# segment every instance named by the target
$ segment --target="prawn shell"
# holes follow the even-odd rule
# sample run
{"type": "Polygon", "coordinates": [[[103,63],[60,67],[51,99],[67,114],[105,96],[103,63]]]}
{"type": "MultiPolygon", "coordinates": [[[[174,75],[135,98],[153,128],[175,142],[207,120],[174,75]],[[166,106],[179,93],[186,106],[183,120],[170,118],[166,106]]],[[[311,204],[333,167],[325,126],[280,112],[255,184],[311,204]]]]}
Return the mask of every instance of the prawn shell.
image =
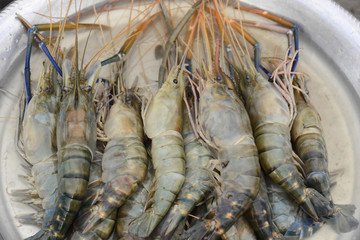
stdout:
{"type": "Polygon", "coordinates": [[[120,137],[128,137],[130,136],[139,137],[142,141],[143,137],[143,124],[139,114],[137,113],[135,109],[126,105],[122,101],[117,99],[114,104],[111,108],[106,120],[104,127],[104,131],[108,138],[112,139],[120,137]]]}
{"type": "Polygon", "coordinates": [[[56,104],[53,102],[56,101],[55,97],[50,96],[50,97],[45,94],[41,94],[39,95],[35,95],[29,103],[24,115],[23,128],[24,130],[22,135],[23,139],[24,147],[24,151],[27,157],[27,159],[33,166],[37,163],[53,156],[56,151],[56,125],[57,115],[56,104]]]}
{"type": "Polygon", "coordinates": [[[168,78],[152,100],[146,113],[144,121],[144,129],[147,136],[152,139],[155,137],[160,135],[167,131],[175,131],[180,133],[182,131],[183,121],[182,99],[184,88],[184,83],[183,74],[181,70],[177,76],[176,73],[177,70],[174,66],[169,74],[168,78]]]}

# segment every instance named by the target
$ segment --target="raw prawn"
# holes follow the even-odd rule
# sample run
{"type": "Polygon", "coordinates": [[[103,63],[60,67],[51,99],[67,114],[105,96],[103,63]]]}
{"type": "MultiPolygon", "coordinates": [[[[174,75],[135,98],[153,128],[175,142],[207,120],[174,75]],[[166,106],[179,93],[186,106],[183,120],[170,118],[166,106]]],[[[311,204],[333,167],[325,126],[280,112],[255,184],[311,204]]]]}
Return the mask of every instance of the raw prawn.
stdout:
{"type": "Polygon", "coordinates": [[[290,128],[289,130],[290,116],[289,109],[287,103],[274,86],[253,70],[253,74],[245,74],[240,71],[237,72],[241,76],[240,83],[241,92],[244,99],[246,108],[250,118],[259,154],[259,159],[264,172],[276,183],[286,190],[301,207],[311,216],[318,221],[319,217],[328,215],[331,210],[330,203],[320,194],[315,189],[306,188],[304,181],[301,178],[293,161],[292,154],[292,147],[290,141],[290,128]]]}
{"type": "Polygon", "coordinates": [[[66,233],[80,208],[82,202],[86,195],[87,186],[89,177],[90,167],[95,147],[96,139],[96,118],[95,111],[91,96],[91,89],[83,85],[92,86],[99,72],[100,62],[95,68],[90,76],[86,76],[85,70],[78,71],[77,52],[76,52],[74,64],[72,67],[70,60],[66,59],[63,64],[64,84],[67,90],[64,93],[57,121],[57,129],[58,169],[58,193],[57,200],[55,204],[55,211],[48,225],[43,227],[39,232],[29,239],[64,239],[66,233]]]}
{"type": "Polygon", "coordinates": [[[84,230],[84,234],[103,219],[107,218],[111,214],[116,211],[126,200],[132,194],[136,191],[143,180],[145,176],[147,168],[147,154],[143,142],[143,128],[139,110],[136,107],[137,103],[135,97],[130,91],[126,91],[121,97],[116,98],[114,105],[111,108],[104,127],[105,133],[110,140],[106,146],[102,162],[102,166],[103,170],[102,179],[106,184],[103,194],[99,202],[93,207],[91,216],[87,219],[87,226],[84,230]]]}
{"type": "Polygon", "coordinates": [[[328,169],[327,151],[319,114],[304,97],[302,93],[298,90],[294,90],[297,113],[291,131],[291,135],[295,151],[304,163],[305,177],[307,185],[315,189],[329,200],[333,209],[330,220],[329,221],[337,232],[348,232],[356,229],[359,223],[352,215],[352,214],[355,209],[355,205],[335,205],[333,202],[330,191],[330,181],[328,169]]]}
{"type": "Polygon", "coordinates": [[[222,162],[222,169],[220,174],[223,180],[221,187],[221,194],[218,198],[215,216],[213,219],[206,221],[200,221],[184,233],[183,238],[190,239],[219,239],[236,221],[249,207],[258,193],[260,185],[260,168],[257,151],[251,128],[250,121],[244,106],[240,100],[231,89],[213,79],[208,79],[205,87],[200,96],[198,121],[200,129],[207,141],[217,148],[217,158],[222,162]]]}
{"type": "MultiPolygon", "coordinates": [[[[58,98],[56,94],[57,84],[57,73],[50,66],[48,71],[43,73],[38,83],[37,92],[31,99],[25,111],[22,130],[23,148],[27,161],[32,165],[31,174],[34,179],[34,183],[35,189],[42,203],[42,207],[45,211],[42,222],[43,226],[47,225],[54,211],[57,185],[57,158],[56,135],[56,128],[58,108],[58,98]]],[[[15,192],[16,196],[25,198],[29,197],[25,190],[19,190],[15,192]]]]}
{"type": "Polygon", "coordinates": [[[154,195],[154,203],[138,218],[131,223],[129,229],[130,233],[139,237],[148,237],[166,214],[171,206],[182,186],[184,181],[185,169],[185,157],[183,141],[181,134],[183,123],[182,99],[185,86],[183,76],[183,70],[173,67],[164,83],[152,100],[144,117],[144,129],[146,134],[152,141],[152,146],[151,151],[152,161],[155,171],[155,179],[156,189],[154,195]]]}

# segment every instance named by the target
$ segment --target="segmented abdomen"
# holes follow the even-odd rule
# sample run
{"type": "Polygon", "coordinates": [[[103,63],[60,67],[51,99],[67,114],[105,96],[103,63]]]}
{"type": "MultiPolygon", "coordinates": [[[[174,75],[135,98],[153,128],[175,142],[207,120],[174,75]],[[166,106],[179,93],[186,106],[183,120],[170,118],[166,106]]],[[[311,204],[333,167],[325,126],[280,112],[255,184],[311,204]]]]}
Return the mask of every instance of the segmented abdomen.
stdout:
{"type": "Polygon", "coordinates": [[[221,175],[224,180],[221,187],[222,194],[217,205],[215,218],[219,222],[219,226],[216,227],[216,233],[220,235],[227,231],[242,214],[247,210],[259,191],[259,185],[260,181],[259,177],[260,173],[260,168],[258,160],[257,150],[255,144],[241,143],[232,147],[221,149],[218,153],[218,157],[221,161],[223,166],[221,173],[221,175]]]}
{"type": "Polygon", "coordinates": [[[314,188],[331,201],[329,174],[328,170],[327,153],[325,141],[322,135],[322,129],[319,114],[309,105],[307,105],[300,95],[296,97],[297,103],[298,113],[294,120],[293,126],[291,131],[292,139],[294,143],[294,149],[295,151],[304,163],[304,168],[306,176],[307,185],[314,188]]]}
{"type": "Polygon", "coordinates": [[[166,214],[175,198],[182,186],[185,178],[185,161],[183,139],[181,134],[176,131],[169,131],[152,139],[152,148],[151,150],[153,166],[155,170],[155,178],[156,190],[154,196],[154,204],[151,208],[155,211],[156,215],[163,217],[166,214]]]}
{"type": "Polygon", "coordinates": [[[152,144],[151,153],[153,166],[155,170],[155,177],[154,184],[152,187],[154,190],[154,194],[151,200],[152,204],[144,213],[131,223],[129,231],[131,234],[140,237],[148,237],[166,214],[171,206],[182,186],[184,181],[185,170],[183,138],[180,133],[176,131],[168,130],[152,138],[152,144]]]}
{"type": "Polygon", "coordinates": [[[101,177],[102,173],[101,166],[94,162],[92,162],[90,172],[90,177],[86,196],[84,200],[80,210],[73,224],[73,232],[68,239],[75,240],[89,240],[87,239],[96,240],[104,240],[108,239],[114,228],[116,215],[116,210],[111,214],[107,218],[102,220],[101,222],[97,224],[87,233],[83,233],[84,228],[85,229],[88,219],[92,212],[91,206],[99,200],[99,196],[102,192],[105,184],[101,181],[101,177]]]}
{"type": "Polygon", "coordinates": [[[89,149],[81,145],[75,144],[71,145],[67,145],[58,152],[59,162],[59,168],[58,177],[59,175],[58,200],[55,206],[56,207],[52,222],[53,230],[53,235],[56,237],[63,238],[80,208],[82,202],[85,197],[89,178],[90,166],[92,158],[92,155],[89,149]]]}
{"type": "Polygon", "coordinates": [[[264,178],[264,174],[261,174],[261,181],[259,193],[248,210],[245,215],[256,234],[259,239],[283,239],[283,238],[273,221],[273,218],[271,206],[267,191],[266,183],[264,178]]]}
{"type": "Polygon", "coordinates": [[[134,184],[141,182],[144,177],[146,173],[147,159],[146,151],[144,145],[142,141],[139,137],[128,137],[126,138],[116,138],[109,141],[105,149],[102,165],[103,171],[102,178],[105,183],[112,181],[118,178],[128,177],[133,179],[134,184]]]}
{"type": "Polygon", "coordinates": [[[143,143],[140,137],[127,137],[125,138],[117,138],[113,139],[107,144],[103,158],[102,166],[103,170],[102,179],[106,183],[103,196],[101,200],[101,206],[103,210],[99,212],[106,212],[108,215],[122,205],[129,196],[137,190],[139,185],[143,180],[145,176],[147,167],[147,154],[143,143]]]}
{"type": "Polygon", "coordinates": [[[209,149],[201,144],[196,137],[191,126],[186,112],[184,115],[184,124],[182,133],[184,140],[184,146],[186,162],[186,171],[184,183],[177,197],[176,201],[171,208],[169,212],[159,227],[161,228],[161,239],[172,239],[175,232],[179,227],[183,226],[181,223],[185,220],[188,215],[203,198],[214,190],[215,186],[214,178],[210,168],[213,157],[209,149]]]}
{"type": "Polygon", "coordinates": [[[245,217],[243,216],[241,216],[229,230],[223,235],[221,239],[224,240],[255,240],[257,239],[255,234],[252,228],[245,217]]]}
{"type": "Polygon", "coordinates": [[[264,171],[272,180],[283,188],[299,203],[303,202],[306,198],[305,186],[302,180],[300,182],[300,176],[296,168],[292,159],[292,149],[289,138],[289,129],[286,125],[278,123],[265,123],[254,129],[254,135],[259,154],[259,160],[264,171]]]}
{"type": "Polygon", "coordinates": [[[316,222],[304,213],[299,207],[288,195],[284,190],[277,185],[270,179],[266,179],[268,194],[271,206],[272,207],[273,221],[281,233],[286,237],[292,237],[296,236],[302,238],[311,236],[314,233],[322,226],[322,222],[316,222]]]}
{"type": "Polygon", "coordinates": [[[121,239],[132,239],[128,232],[128,227],[131,222],[142,214],[146,203],[150,187],[154,175],[154,171],[151,167],[147,172],[145,177],[142,183],[134,194],[130,196],[124,204],[119,209],[117,213],[116,228],[117,236],[121,239]]]}
{"type": "Polygon", "coordinates": [[[47,225],[52,216],[54,212],[55,200],[56,200],[58,183],[57,180],[58,174],[57,176],[58,164],[58,160],[56,154],[47,159],[40,162],[34,165],[31,170],[32,175],[35,179],[35,188],[38,192],[39,196],[42,200],[42,206],[45,211],[43,223],[43,226],[47,225]]]}

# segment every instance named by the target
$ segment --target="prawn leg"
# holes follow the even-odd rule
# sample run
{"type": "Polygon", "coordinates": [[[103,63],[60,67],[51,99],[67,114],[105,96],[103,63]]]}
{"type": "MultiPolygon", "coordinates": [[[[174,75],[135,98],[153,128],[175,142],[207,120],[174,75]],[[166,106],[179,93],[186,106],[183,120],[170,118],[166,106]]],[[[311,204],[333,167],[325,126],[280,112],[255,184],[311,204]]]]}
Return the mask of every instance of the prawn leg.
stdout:
{"type": "MultiPolygon", "coordinates": [[[[232,19],[227,17],[219,11],[219,7],[217,1],[214,1],[216,21],[221,31],[225,33],[224,26],[222,20],[226,21],[235,31],[241,35],[253,46],[254,50],[254,66],[258,72],[260,68],[270,79],[272,77],[271,73],[262,65],[260,63],[260,45],[257,40],[253,37],[238,23],[232,19]]],[[[292,29],[287,32],[289,49],[291,49],[292,45],[292,35],[294,38],[294,51],[298,52],[299,48],[299,29],[296,25],[285,19],[277,16],[269,12],[257,9],[246,7],[241,6],[239,10],[250,12],[271,20],[276,22],[282,25],[287,28],[292,29]]],[[[298,54],[295,57],[294,63],[292,66],[291,72],[295,72],[299,58],[298,54]]],[[[228,45],[229,39],[227,35],[225,38],[225,44],[230,47],[232,46],[228,45]]],[[[205,9],[209,12],[209,7],[205,9]]],[[[288,56],[292,53],[289,51],[288,56]]]]}
{"type": "MultiPolygon", "coordinates": [[[[27,36],[28,36],[26,52],[25,61],[24,73],[25,75],[25,85],[27,100],[27,104],[29,103],[32,97],[30,83],[30,60],[32,48],[32,44],[34,40],[35,36],[41,37],[44,38],[43,36],[38,34],[36,26],[30,26],[32,25],[28,22],[21,16],[17,14],[17,17],[21,22],[28,30],[28,32],[27,36]]],[[[39,46],[41,50],[42,49],[49,59],[61,76],[62,76],[62,73],[60,68],[49,52],[46,46],[42,40],[40,40],[39,46]]]]}

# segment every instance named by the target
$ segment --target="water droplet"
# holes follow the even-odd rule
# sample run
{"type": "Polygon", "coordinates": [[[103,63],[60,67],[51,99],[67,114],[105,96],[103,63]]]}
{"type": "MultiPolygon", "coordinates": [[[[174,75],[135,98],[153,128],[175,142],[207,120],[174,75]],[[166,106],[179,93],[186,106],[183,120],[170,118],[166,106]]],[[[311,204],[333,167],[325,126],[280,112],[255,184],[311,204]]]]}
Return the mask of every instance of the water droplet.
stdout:
{"type": "Polygon", "coordinates": [[[18,43],[20,41],[17,39],[15,39],[15,43],[18,43]]]}
{"type": "Polygon", "coordinates": [[[2,60],[5,61],[6,61],[6,57],[2,57],[2,60]]]}

